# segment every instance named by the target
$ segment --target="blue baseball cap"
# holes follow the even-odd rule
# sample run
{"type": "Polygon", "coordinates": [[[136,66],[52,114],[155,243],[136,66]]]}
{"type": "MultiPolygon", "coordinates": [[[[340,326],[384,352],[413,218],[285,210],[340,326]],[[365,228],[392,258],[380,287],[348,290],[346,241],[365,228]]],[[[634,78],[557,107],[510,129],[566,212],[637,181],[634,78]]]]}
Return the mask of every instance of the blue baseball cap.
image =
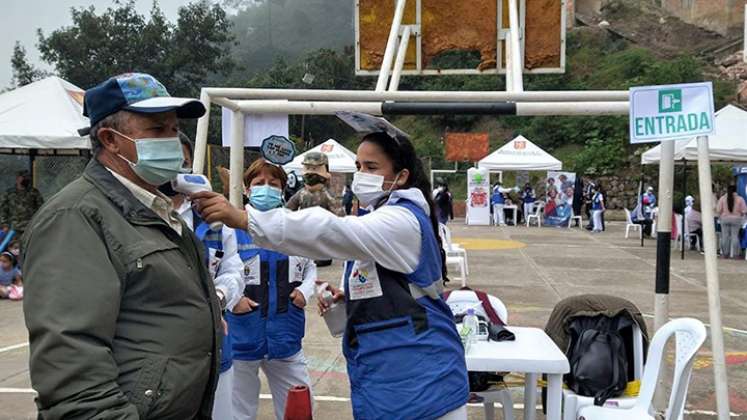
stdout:
{"type": "MultiPolygon", "coordinates": [[[[121,110],[125,110],[137,113],[159,113],[175,111],[178,118],[198,118],[204,115],[206,110],[202,103],[198,99],[171,97],[164,86],[151,75],[143,73],[127,73],[113,77],[90,89],[85,92],[83,115],[89,118],[91,127],[106,117],[121,110]]],[[[79,130],[80,135],[86,135],[90,131],[90,127],[79,130]]]]}

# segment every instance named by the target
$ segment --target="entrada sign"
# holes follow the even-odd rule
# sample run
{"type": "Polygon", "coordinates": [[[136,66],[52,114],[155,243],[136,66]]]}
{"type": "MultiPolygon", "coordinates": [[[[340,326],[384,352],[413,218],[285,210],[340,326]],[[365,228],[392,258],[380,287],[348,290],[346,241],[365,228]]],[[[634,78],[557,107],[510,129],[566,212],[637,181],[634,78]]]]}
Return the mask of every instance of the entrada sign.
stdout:
{"type": "Polygon", "coordinates": [[[713,133],[714,126],[714,109],[712,87],[712,82],[686,84],[636,87],[630,89],[630,142],[634,144],[686,138],[713,133]]]}

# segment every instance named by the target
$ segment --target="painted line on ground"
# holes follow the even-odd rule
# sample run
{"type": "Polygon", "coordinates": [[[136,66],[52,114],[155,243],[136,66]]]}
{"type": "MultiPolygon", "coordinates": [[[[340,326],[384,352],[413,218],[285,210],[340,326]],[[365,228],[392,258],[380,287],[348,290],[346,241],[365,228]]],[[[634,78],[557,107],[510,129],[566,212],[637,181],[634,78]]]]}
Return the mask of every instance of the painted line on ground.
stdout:
{"type": "MultiPolygon", "coordinates": [[[[0,388],[0,394],[28,394],[37,395],[36,391],[30,388],[0,388]]],[[[333,402],[350,403],[350,397],[325,396],[314,396],[313,399],[319,402],[333,402]]],[[[705,410],[685,410],[684,413],[690,415],[703,415],[712,417],[716,417],[717,413],[715,411],[705,410]]],[[[263,400],[272,400],[272,394],[260,394],[259,398],[263,400]]],[[[517,403],[513,405],[513,409],[524,410],[524,403],[517,403]]],[[[469,403],[468,406],[473,407],[483,407],[483,403],[469,403]]],[[[744,415],[731,412],[730,417],[736,418],[741,417],[744,415]]],[[[501,403],[494,403],[494,407],[501,409],[502,407],[501,403]]],[[[541,404],[537,404],[536,410],[541,410],[542,408],[541,404]]]]}
{"type": "Polygon", "coordinates": [[[21,343],[4,347],[0,348],[0,353],[2,353],[22,348],[29,346],[29,342],[24,342],[26,343],[21,343]]]}
{"type": "Polygon", "coordinates": [[[556,284],[553,280],[551,276],[526,253],[526,248],[520,248],[519,251],[520,253],[531,267],[555,294],[558,299],[563,299],[563,297],[559,291],[556,284]]]}

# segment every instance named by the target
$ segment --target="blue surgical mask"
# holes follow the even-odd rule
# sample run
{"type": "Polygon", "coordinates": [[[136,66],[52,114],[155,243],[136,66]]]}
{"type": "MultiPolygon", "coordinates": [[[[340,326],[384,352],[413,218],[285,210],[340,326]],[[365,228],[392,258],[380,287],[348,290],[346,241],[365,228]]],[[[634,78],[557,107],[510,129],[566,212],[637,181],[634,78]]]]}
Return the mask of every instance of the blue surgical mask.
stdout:
{"type": "Polygon", "coordinates": [[[280,189],[267,185],[260,185],[251,187],[249,200],[251,205],[258,210],[265,211],[282,206],[282,192],[280,189]]]}
{"type": "Polygon", "coordinates": [[[146,138],[135,140],[115,130],[111,130],[122,137],[135,143],[137,155],[137,162],[133,163],[123,156],[118,156],[130,164],[134,172],[142,179],[149,184],[155,186],[159,186],[172,180],[180,173],[185,172],[182,167],[184,160],[183,150],[178,137],[160,138],[146,138]]]}

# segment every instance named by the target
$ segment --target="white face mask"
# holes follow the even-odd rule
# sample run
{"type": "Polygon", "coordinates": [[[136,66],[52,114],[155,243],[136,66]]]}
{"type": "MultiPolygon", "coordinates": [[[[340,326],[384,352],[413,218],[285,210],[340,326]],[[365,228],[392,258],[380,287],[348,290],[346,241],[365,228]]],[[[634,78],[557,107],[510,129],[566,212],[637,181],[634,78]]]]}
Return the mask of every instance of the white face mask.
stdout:
{"type": "Polygon", "coordinates": [[[360,202],[361,206],[366,207],[377,204],[380,199],[385,195],[391,192],[399,176],[399,173],[389,189],[385,191],[383,190],[384,178],[385,176],[361,172],[360,171],[355,173],[352,181],[351,188],[353,192],[360,202]]]}

